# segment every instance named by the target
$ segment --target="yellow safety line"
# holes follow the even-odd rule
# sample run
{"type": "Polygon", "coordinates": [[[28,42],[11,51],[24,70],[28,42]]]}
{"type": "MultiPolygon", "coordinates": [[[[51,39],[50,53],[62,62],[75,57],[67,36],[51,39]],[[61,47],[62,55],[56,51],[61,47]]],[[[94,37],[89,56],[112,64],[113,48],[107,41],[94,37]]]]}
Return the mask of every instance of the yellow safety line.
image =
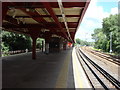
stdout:
{"type": "Polygon", "coordinates": [[[74,69],[76,73],[75,76],[77,79],[77,87],[82,88],[83,88],[83,86],[80,76],[81,78],[80,73],[78,70],[78,67],[76,61],[77,60],[74,61],[75,67],[74,69]]]}
{"type": "Polygon", "coordinates": [[[62,68],[58,77],[55,88],[67,88],[67,82],[68,72],[68,68],[69,62],[71,58],[70,59],[71,55],[70,57],[71,53],[68,53],[68,55],[66,55],[66,57],[62,66],[62,68]]]}
{"type": "Polygon", "coordinates": [[[77,88],[83,88],[83,86],[82,81],[80,77],[82,77],[79,75],[81,75],[78,69],[79,69],[76,61],[77,61],[75,56],[75,52],[73,52],[73,63],[74,69],[73,67],[74,71],[74,76],[75,82],[77,86],[77,88]]]}

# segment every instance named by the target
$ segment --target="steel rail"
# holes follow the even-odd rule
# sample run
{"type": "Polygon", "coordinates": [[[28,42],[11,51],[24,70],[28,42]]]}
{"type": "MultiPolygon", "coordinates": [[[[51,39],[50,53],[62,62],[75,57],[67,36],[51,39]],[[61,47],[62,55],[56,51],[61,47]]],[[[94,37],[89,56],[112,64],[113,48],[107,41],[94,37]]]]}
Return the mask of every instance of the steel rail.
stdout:
{"type": "Polygon", "coordinates": [[[107,56],[106,55],[108,54],[104,55],[104,53],[95,51],[96,50],[89,50],[85,48],[85,51],[86,49],[89,53],[90,52],[95,55],[99,56],[99,57],[107,60],[115,64],[120,65],[120,61],[118,60],[116,59],[118,58],[107,56]],[[112,60],[111,61],[111,59],[112,59],[112,60]]]}
{"type": "Polygon", "coordinates": [[[112,82],[110,83],[118,89],[120,89],[120,82],[117,80],[103,69],[94,62],[89,58],[88,59],[88,55],[87,57],[79,48],[79,53],[80,53],[93,65],[104,77],[108,80],[110,81],[108,82],[112,82]]]}
{"type": "MultiPolygon", "coordinates": [[[[104,88],[106,90],[110,90],[108,88],[103,82],[100,78],[94,71],[86,62],[78,50],[78,53],[81,58],[86,65],[89,69],[99,82],[104,88]]],[[[94,87],[94,89],[95,89],[95,88],[94,87]]]]}
{"type": "Polygon", "coordinates": [[[80,54],[79,56],[77,51],[76,54],[80,63],[81,67],[82,65],[83,71],[84,71],[87,78],[88,78],[89,82],[91,85],[93,89],[94,90],[95,90],[95,88],[93,84],[88,75],[84,67],[80,61],[79,58],[80,54]]]}

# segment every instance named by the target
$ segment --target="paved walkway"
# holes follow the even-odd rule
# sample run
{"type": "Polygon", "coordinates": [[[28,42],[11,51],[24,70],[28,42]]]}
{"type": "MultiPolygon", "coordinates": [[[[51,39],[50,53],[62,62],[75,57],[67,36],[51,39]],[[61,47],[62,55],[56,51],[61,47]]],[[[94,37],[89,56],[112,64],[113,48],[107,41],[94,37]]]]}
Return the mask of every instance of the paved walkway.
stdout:
{"type": "Polygon", "coordinates": [[[37,52],[37,58],[36,60],[32,60],[31,57],[31,53],[15,55],[6,57],[3,57],[3,88],[74,88],[74,79],[73,75],[72,58],[72,49],[68,49],[70,50],[62,51],[59,53],[54,53],[47,55],[44,54],[40,52],[37,52]]]}

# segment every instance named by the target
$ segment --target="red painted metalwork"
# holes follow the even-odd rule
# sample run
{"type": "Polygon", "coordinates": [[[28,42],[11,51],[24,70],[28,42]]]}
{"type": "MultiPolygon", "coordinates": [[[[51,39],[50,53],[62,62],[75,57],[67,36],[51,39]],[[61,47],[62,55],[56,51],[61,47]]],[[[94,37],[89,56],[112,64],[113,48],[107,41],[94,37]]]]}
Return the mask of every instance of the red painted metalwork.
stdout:
{"type": "MultiPolygon", "coordinates": [[[[19,26],[16,19],[12,18],[11,16],[5,15],[4,21],[5,20],[7,21],[11,24],[17,26],[19,26]]],[[[7,26],[6,24],[5,26],[7,26]]],[[[4,25],[3,26],[4,28],[4,25]]],[[[8,26],[9,26],[9,25],[8,24],[8,26]]],[[[10,26],[11,26],[11,25],[10,24],[10,26]]],[[[14,27],[14,26],[13,25],[13,27],[14,27]]]]}
{"type": "MultiPolygon", "coordinates": [[[[33,18],[34,17],[34,18],[45,17],[51,17],[51,15],[37,15],[39,16],[35,15],[31,17],[33,18]]],[[[66,15],[66,17],[80,17],[80,15],[66,15]]],[[[30,16],[16,16],[16,18],[21,18],[19,17],[27,18],[31,18],[30,16]]],[[[62,15],[55,15],[58,17],[62,17],[62,15]]]]}
{"type": "Polygon", "coordinates": [[[31,36],[32,40],[32,59],[36,59],[36,41],[40,34],[40,32],[41,31],[37,30],[30,29],[29,32],[31,36]]]}
{"type": "MultiPolygon", "coordinates": [[[[37,7],[38,5],[38,9],[40,5],[42,9],[43,8],[45,7],[49,10],[47,11],[52,15],[40,15],[36,12],[34,13],[30,12],[26,12],[24,5],[25,7],[25,3],[23,2],[18,2],[20,3],[16,2],[13,2],[15,3],[11,2],[9,3],[5,3],[11,6],[16,6],[16,9],[18,5],[18,8],[22,10],[30,16],[23,16],[27,18],[29,17],[32,18],[38,22],[43,23],[43,27],[41,24],[40,26],[44,28],[45,28],[48,23],[46,23],[46,21],[42,18],[45,17],[51,17],[52,16],[55,21],[58,21],[56,22],[57,24],[60,28],[61,30],[61,27],[65,28],[64,24],[62,23],[61,25],[57,19],[57,17],[61,17],[61,15],[55,15],[52,9],[53,8],[58,8],[58,3],[56,2],[51,2],[46,4],[46,1],[44,4],[39,2],[37,3],[33,3],[31,2],[28,4],[32,6],[30,7],[34,6],[32,7],[37,7]]],[[[79,21],[80,23],[82,19],[87,8],[88,4],[86,3],[90,3],[88,1],[86,2],[63,2],[63,4],[64,8],[77,7],[83,8],[83,13],[82,11],[81,17],[79,21]]],[[[69,23],[68,21],[68,27],[71,28],[76,28],[78,25],[78,21],[77,24],[75,23],[69,23]]],[[[66,17],[80,17],[80,15],[66,15],[66,17]]],[[[55,24],[55,26],[53,25],[55,28],[56,26],[55,24]]],[[[5,11],[5,7],[4,10],[2,11],[5,11]]],[[[21,16],[16,16],[19,17],[21,16]]],[[[20,27],[23,28],[25,27],[20,27]]],[[[50,28],[52,27],[47,27],[50,28]]],[[[4,14],[3,16],[5,16],[4,14]]],[[[27,28],[26,26],[25,28],[27,28]]]]}
{"type": "Polygon", "coordinates": [[[39,15],[36,11],[32,12],[27,12],[25,8],[20,8],[20,10],[21,10],[27,14],[32,18],[39,23],[44,23],[43,25],[43,27],[45,23],[46,24],[46,20],[45,20],[41,17],[37,18],[31,17],[34,15],[39,15]]]}
{"type": "MultiPolygon", "coordinates": [[[[9,22],[9,23],[4,22],[2,27],[3,27],[7,30],[26,34],[31,36],[33,40],[32,58],[35,59],[36,57],[36,39],[39,37],[45,38],[49,43],[49,38],[54,34],[55,34],[62,37],[67,40],[68,35],[65,29],[65,27],[64,22],[59,22],[58,17],[62,17],[62,15],[56,15],[54,11],[53,12],[53,8],[59,8],[57,0],[55,1],[57,2],[5,2],[3,3],[2,12],[3,20],[5,20],[9,22]],[[17,17],[13,18],[10,16],[6,15],[8,9],[8,5],[10,7],[14,7],[21,10],[29,16],[15,16],[17,17]],[[37,24],[18,24],[16,19],[15,18],[20,18],[18,17],[27,18],[31,18],[36,21],[39,23],[37,24]],[[47,12],[49,12],[50,15],[40,15],[36,10],[33,12],[27,12],[26,9],[27,7],[35,9],[36,8],[46,8],[47,12]],[[55,21],[53,22],[49,22],[44,18],[51,18],[55,21]],[[43,29],[47,29],[50,31],[44,32],[41,29],[41,28],[43,29]],[[27,29],[27,31],[24,31],[24,29],[27,29]]],[[[80,15],[66,15],[66,17],[75,17],[79,18],[78,22],[67,22],[69,30],[71,28],[72,28],[70,34],[73,41],[74,41],[74,37],[78,26],[81,22],[86,11],[86,10],[88,7],[90,0],[88,0],[85,2],[73,2],[77,0],[70,0],[70,2],[62,2],[64,8],[71,8],[75,7],[83,9],[82,10],[80,15]]]]}
{"type": "MultiPolygon", "coordinates": [[[[2,21],[1,23],[2,19],[2,15],[0,15],[0,27],[2,27],[2,21]]],[[[0,2],[0,7],[2,7],[2,2],[0,2]]],[[[2,13],[2,8],[0,8],[0,13],[2,13]]],[[[1,54],[0,53],[0,55],[1,55],[1,54]]]]}
{"type": "Polygon", "coordinates": [[[5,17],[8,10],[9,9],[4,7],[7,7],[8,3],[4,3],[4,5],[2,2],[2,21],[3,21],[5,17]],[[4,9],[4,10],[3,11],[3,9],[4,9]]]}
{"type": "MultiPolygon", "coordinates": [[[[65,8],[70,8],[75,7],[84,8],[86,2],[79,2],[81,1],[75,2],[74,0],[70,2],[70,0],[67,2],[63,2],[64,9],[65,8]]],[[[31,4],[28,4],[33,8],[44,8],[43,4],[40,2],[28,2],[31,3],[31,4]],[[33,3],[34,4],[32,4],[32,3],[33,3]]],[[[13,6],[15,6],[15,8],[25,8],[25,2],[14,2],[17,4],[13,6]]],[[[55,1],[57,2],[50,2],[50,6],[53,8],[59,8],[57,0],[55,1]]],[[[26,3],[28,3],[27,1],[26,3]]],[[[44,1],[45,3],[45,0],[44,1]]],[[[47,1],[48,0],[46,0],[46,1],[47,1]]]]}
{"type": "MultiPolygon", "coordinates": [[[[12,18],[7,18],[6,16],[5,20],[9,21],[9,22],[11,22],[8,24],[7,25],[3,25],[3,27],[6,27],[6,28],[39,28],[40,26],[42,28],[50,29],[50,30],[54,28],[54,29],[60,29],[57,25],[57,24],[53,22],[46,22],[46,24],[45,24],[46,26],[44,26],[40,24],[22,24],[22,25],[19,25],[17,24],[17,20],[12,18]],[[10,23],[12,23],[10,24],[10,23]],[[11,25],[11,24],[13,24],[11,25]],[[12,26],[12,25],[14,25],[12,26]]],[[[68,26],[69,28],[76,28],[77,27],[77,23],[76,22],[68,22],[68,26]]],[[[62,27],[65,28],[65,26],[64,23],[61,23],[62,27]]],[[[56,30],[54,30],[55,32],[56,30]]],[[[64,32],[65,32],[65,31],[64,32]]]]}
{"type": "Polygon", "coordinates": [[[42,2],[45,7],[52,17],[59,27],[63,33],[66,37],[67,39],[67,36],[64,31],[63,28],[60,23],[54,12],[51,7],[49,3],[47,2],[42,2]]]}

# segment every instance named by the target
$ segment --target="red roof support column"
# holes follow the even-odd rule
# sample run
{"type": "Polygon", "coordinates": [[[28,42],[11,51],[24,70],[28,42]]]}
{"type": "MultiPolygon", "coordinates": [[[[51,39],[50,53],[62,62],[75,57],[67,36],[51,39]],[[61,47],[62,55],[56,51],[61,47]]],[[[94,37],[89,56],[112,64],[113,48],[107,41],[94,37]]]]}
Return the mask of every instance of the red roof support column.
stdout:
{"type": "Polygon", "coordinates": [[[3,21],[5,17],[8,10],[9,9],[5,9],[3,10],[2,11],[2,19],[3,21]]]}
{"type": "Polygon", "coordinates": [[[32,40],[32,59],[34,59],[35,61],[36,57],[36,41],[40,34],[40,31],[38,30],[34,30],[30,29],[29,32],[31,36],[32,40]]]}
{"type": "Polygon", "coordinates": [[[0,10],[0,11],[2,14],[0,17],[0,22],[1,20],[0,24],[0,28],[2,25],[2,21],[4,20],[7,13],[8,9],[7,7],[8,3],[4,3],[0,2],[0,7],[2,7],[0,10]]]}
{"type": "Polygon", "coordinates": [[[7,7],[8,3],[4,3],[0,4],[2,5],[2,21],[3,21],[7,13],[8,9],[7,7]]]}
{"type": "MultiPolygon", "coordinates": [[[[0,2],[0,13],[2,13],[2,2],[0,2]]],[[[2,27],[2,16],[0,16],[0,27],[2,27]]],[[[0,32],[0,34],[1,34],[1,33],[0,32]]]]}

